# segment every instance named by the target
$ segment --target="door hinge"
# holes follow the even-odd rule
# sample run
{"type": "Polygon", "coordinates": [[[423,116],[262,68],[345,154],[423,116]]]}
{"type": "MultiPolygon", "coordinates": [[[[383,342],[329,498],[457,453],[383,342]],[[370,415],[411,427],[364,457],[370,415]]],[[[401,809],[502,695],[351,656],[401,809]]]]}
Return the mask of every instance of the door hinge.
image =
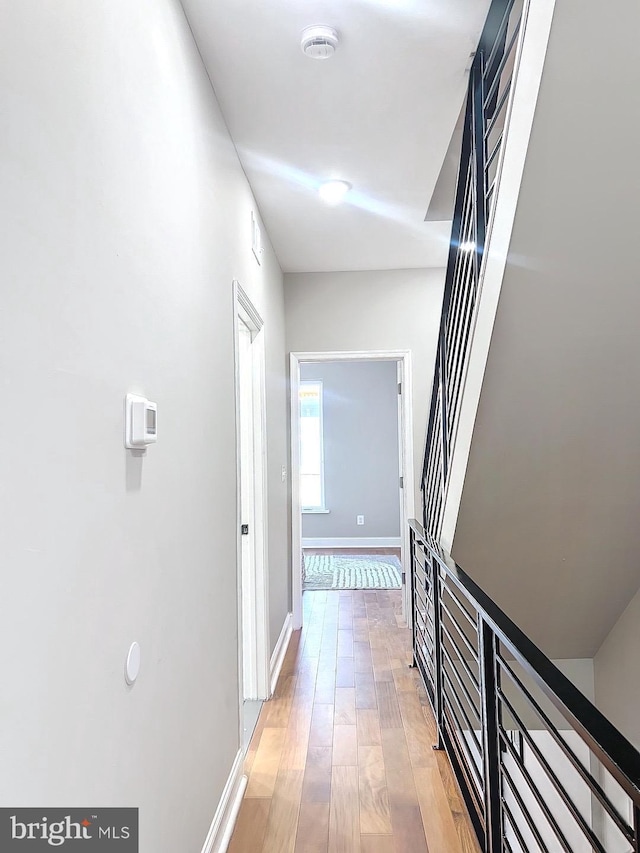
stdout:
{"type": "Polygon", "coordinates": [[[403,477],[404,476],[400,476],[399,481],[400,489],[402,489],[404,488],[403,477]]]}
{"type": "Polygon", "coordinates": [[[247,524],[242,524],[241,527],[241,535],[248,535],[249,533],[249,525],[247,524]]]}
{"type": "Polygon", "coordinates": [[[398,396],[402,394],[402,384],[403,383],[399,382],[397,388],[398,392],[398,396]]]}
{"type": "Polygon", "coordinates": [[[403,586],[405,585],[406,581],[406,574],[403,570],[401,577],[401,581],[403,586]]]}

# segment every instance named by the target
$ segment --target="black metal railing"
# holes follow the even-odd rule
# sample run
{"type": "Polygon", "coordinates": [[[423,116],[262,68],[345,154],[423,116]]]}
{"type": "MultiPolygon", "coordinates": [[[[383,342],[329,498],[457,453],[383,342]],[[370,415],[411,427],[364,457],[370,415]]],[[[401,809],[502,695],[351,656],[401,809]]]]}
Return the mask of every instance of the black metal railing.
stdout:
{"type": "Polygon", "coordinates": [[[410,522],[411,584],[414,665],[420,670],[438,725],[438,748],[444,748],[449,755],[482,848],[489,853],[544,853],[591,851],[610,853],[640,850],[640,754],[425,531],[417,521],[410,522]]]}
{"type": "Polygon", "coordinates": [[[422,480],[424,496],[424,525],[437,539],[440,532],[449,473],[451,450],[454,440],[477,303],[486,235],[497,192],[501,148],[505,137],[506,118],[513,77],[518,40],[522,25],[524,0],[493,0],[470,73],[454,212],[426,443],[422,480]]]}

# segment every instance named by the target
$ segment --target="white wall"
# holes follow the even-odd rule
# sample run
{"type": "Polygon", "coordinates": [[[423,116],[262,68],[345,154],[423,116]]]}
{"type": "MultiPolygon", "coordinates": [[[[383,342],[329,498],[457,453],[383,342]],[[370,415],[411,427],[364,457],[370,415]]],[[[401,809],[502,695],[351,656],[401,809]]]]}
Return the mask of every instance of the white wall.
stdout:
{"type": "Polygon", "coordinates": [[[583,694],[591,702],[595,702],[594,669],[594,661],[590,658],[581,658],[577,659],[557,659],[552,661],[560,670],[583,694]]]}
{"type": "Polygon", "coordinates": [[[412,354],[413,382],[413,427],[416,500],[416,513],[420,513],[420,484],[429,401],[434,366],[444,282],[444,269],[404,270],[294,274],[285,274],[286,349],[293,352],[310,352],[409,349],[412,354]]]}
{"type": "Polygon", "coordinates": [[[59,0],[55,3],[25,0],[0,5],[0,99],[4,125],[0,140],[0,239],[3,279],[0,344],[3,416],[0,422],[1,597],[0,800],[4,805],[140,806],[142,853],[200,851],[238,747],[235,442],[232,325],[232,278],[239,279],[265,317],[268,354],[269,491],[272,643],[287,611],[286,488],[279,475],[286,458],[282,277],[268,240],[262,268],[251,255],[249,225],[253,201],[178,0],[59,0]],[[123,450],[123,398],[127,391],[141,392],[158,402],[159,439],[142,460],[123,450]],[[123,677],[124,653],[135,638],[142,646],[142,670],[136,686],[127,689],[123,677]]]}
{"type": "Polygon", "coordinates": [[[300,365],[301,380],[321,380],[323,384],[323,430],[325,507],[329,513],[302,513],[302,538],[371,537],[395,537],[400,541],[400,504],[398,424],[397,362],[393,361],[306,362],[300,365]],[[364,525],[357,525],[357,515],[364,515],[364,525]]]}

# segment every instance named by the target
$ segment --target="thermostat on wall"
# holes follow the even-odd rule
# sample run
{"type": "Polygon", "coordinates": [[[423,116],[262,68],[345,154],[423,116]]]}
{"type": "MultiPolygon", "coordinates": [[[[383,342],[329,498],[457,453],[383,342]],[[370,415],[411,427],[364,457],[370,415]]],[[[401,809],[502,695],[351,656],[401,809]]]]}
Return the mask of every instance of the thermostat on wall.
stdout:
{"type": "Polygon", "coordinates": [[[157,439],[157,404],[142,397],[127,393],[125,407],[125,447],[132,449],[145,449],[147,445],[155,443],[157,439]]]}

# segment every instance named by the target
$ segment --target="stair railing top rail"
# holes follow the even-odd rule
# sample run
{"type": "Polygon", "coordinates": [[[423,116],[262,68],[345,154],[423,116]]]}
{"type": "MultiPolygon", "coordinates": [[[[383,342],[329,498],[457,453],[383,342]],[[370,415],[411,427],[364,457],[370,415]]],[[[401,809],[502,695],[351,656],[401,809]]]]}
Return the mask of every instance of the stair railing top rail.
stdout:
{"type": "Polygon", "coordinates": [[[628,740],[577,688],[482,589],[425,530],[417,520],[410,520],[409,525],[416,538],[430,553],[440,568],[471,602],[500,640],[570,725],[576,731],[599,760],[633,801],[636,807],[640,807],[640,754],[628,740]]]}

